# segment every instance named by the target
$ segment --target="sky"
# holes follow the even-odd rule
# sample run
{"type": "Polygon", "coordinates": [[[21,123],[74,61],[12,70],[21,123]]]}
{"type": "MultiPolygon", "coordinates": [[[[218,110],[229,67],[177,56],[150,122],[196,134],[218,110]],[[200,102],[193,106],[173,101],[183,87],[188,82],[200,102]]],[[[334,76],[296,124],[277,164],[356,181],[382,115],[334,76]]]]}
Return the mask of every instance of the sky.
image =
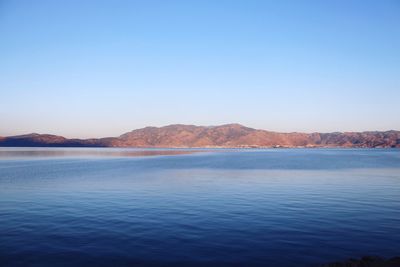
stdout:
{"type": "Polygon", "coordinates": [[[400,0],[367,1],[344,0],[326,1],[210,0],[176,1],[92,0],[0,0],[0,136],[33,133],[48,133],[80,138],[114,136],[142,127],[175,124],[216,125],[230,123],[238,123],[254,128],[285,132],[331,132],[335,131],[400,130],[400,0]]]}

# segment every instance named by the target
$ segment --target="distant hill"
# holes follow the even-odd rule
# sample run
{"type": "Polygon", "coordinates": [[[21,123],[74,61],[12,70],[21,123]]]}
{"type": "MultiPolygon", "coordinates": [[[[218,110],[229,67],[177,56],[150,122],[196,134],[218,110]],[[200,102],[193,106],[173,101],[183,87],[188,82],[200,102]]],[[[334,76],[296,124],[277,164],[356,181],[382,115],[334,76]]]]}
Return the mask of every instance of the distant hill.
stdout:
{"type": "Polygon", "coordinates": [[[113,138],[89,139],[68,139],[64,137],[55,135],[46,134],[42,134],[32,133],[32,134],[4,137],[0,137],[0,146],[5,147],[105,147],[109,146],[110,142],[113,138]]]}
{"type": "Polygon", "coordinates": [[[281,133],[255,129],[243,126],[239,124],[231,124],[216,126],[200,126],[176,124],[162,127],[148,127],[131,131],[120,136],[116,137],[93,139],[68,139],[60,136],[45,134],[32,134],[16,136],[0,137],[0,146],[31,147],[38,147],[42,146],[47,147],[162,147],[167,148],[178,147],[182,148],[207,147],[241,148],[274,147],[340,147],[381,148],[400,148],[400,131],[370,131],[366,132],[304,133],[281,133]]]}

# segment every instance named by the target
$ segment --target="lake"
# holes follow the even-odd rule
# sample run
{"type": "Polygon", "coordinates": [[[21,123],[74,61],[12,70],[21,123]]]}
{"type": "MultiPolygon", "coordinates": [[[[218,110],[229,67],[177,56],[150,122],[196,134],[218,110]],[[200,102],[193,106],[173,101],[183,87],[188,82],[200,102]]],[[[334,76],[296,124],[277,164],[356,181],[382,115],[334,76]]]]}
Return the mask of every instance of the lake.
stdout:
{"type": "Polygon", "coordinates": [[[171,149],[56,148],[0,148],[0,266],[242,266],[309,267],[340,260],[368,255],[391,257],[400,255],[400,149],[199,149],[195,150],[171,149]]]}

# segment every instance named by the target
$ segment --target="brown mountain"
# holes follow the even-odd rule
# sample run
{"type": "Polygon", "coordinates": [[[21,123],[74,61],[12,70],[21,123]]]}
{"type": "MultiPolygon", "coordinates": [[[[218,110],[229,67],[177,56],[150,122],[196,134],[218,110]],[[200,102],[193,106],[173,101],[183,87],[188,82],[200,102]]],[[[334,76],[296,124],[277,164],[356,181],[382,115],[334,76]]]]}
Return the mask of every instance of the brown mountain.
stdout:
{"type": "Polygon", "coordinates": [[[373,131],[369,132],[321,133],[281,133],[255,129],[236,124],[230,124],[218,126],[204,126],[184,125],[179,124],[160,127],[148,127],[131,131],[118,137],[111,138],[89,139],[67,139],[61,136],[42,134],[34,134],[6,137],[0,138],[0,146],[44,146],[77,147],[394,147],[400,148],[400,131],[387,131],[383,132],[373,131]]]}

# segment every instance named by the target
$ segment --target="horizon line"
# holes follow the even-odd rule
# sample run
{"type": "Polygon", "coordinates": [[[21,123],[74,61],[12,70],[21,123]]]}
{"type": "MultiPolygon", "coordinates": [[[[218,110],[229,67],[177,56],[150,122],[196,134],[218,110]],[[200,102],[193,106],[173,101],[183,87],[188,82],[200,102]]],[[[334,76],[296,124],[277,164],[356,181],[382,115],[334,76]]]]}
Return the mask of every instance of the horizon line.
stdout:
{"type": "Polygon", "coordinates": [[[316,131],[276,131],[259,128],[255,128],[251,127],[238,123],[228,123],[216,125],[200,125],[192,124],[176,123],[172,123],[174,124],[169,124],[161,126],[155,126],[151,125],[143,127],[133,129],[129,131],[124,132],[119,135],[114,136],[92,137],[67,137],[61,134],[55,134],[47,132],[46,133],[32,132],[24,133],[26,134],[4,135],[0,134],[0,138],[13,137],[19,137],[33,135],[49,135],[62,137],[68,139],[81,139],[79,140],[93,139],[116,138],[136,130],[140,130],[148,128],[157,128],[157,129],[174,126],[199,127],[206,128],[221,127],[228,126],[232,126],[236,125],[237,126],[254,130],[272,132],[272,133],[289,134],[293,133],[308,134],[321,134],[344,133],[357,133],[380,132],[399,132],[400,130],[391,129],[385,130],[373,130],[351,131],[322,131],[324,132],[316,131]]]}

